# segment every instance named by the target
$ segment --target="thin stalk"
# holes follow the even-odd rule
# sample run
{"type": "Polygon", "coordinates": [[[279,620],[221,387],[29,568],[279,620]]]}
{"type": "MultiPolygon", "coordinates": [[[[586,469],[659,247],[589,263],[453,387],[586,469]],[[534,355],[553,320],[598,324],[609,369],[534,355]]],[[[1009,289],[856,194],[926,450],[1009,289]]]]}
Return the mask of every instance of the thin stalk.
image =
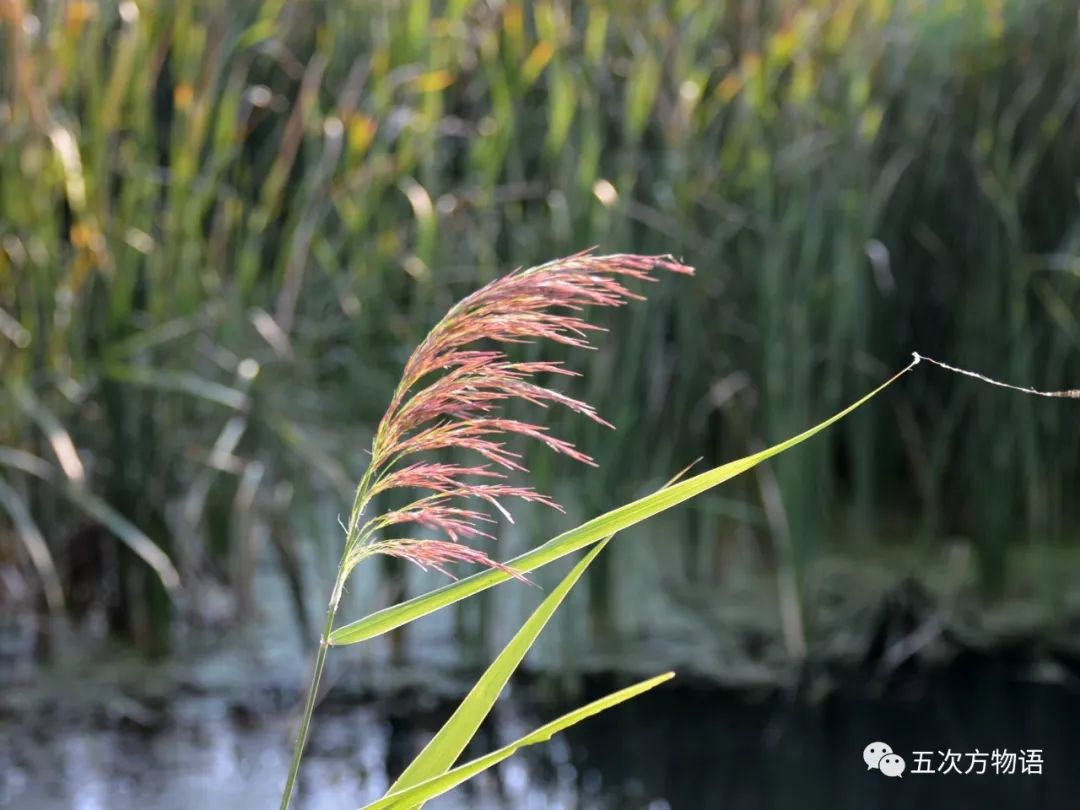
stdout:
{"type": "Polygon", "coordinates": [[[300,764],[308,736],[310,723],[312,716],[329,646],[329,638],[333,628],[343,583],[343,575],[346,569],[343,559],[328,608],[311,679],[308,689],[303,716],[295,745],[292,759],[279,810],[288,810],[300,764]]]}
{"type": "Polygon", "coordinates": [[[329,647],[329,641],[345,582],[352,570],[364,555],[356,555],[353,550],[363,533],[359,528],[359,522],[368,501],[371,471],[370,465],[359,484],[351,511],[344,551],[338,568],[334,585],[328,606],[324,625],[305,702],[304,711],[279,809],[288,810],[294,789],[297,776],[309,733],[309,729],[329,647]]]}

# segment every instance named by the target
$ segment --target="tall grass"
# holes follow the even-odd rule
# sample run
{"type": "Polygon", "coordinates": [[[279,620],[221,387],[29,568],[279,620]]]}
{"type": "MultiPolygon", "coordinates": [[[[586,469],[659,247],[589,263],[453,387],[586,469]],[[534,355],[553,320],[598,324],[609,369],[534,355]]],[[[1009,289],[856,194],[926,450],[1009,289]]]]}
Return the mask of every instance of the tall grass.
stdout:
{"type": "MultiPolygon", "coordinates": [[[[220,578],[249,593],[251,562],[272,541],[303,601],[293,514],[322,491],[344,503],[364,461],[350,449],[365,445],[405,351],[460,292],[506,268],[591,244],[691,256],[701,271],[693,283],[660,290],[649,309],[619,315],[619,342],[593,357],[580,395],[626,431],[577,494],[589,513],[629,496],[628,481],[657,480],[700,452],[731,458],[832,411],[914,348],[1038,388],[1062,388],[1080,376],[1077,195],[1080,32],[1071,4],[990,0],[964,4],[838,0],[754,4],[691,2],[239,2],[4,3],[0,7],[0,349],[4,391],[0,428],[6,512],[41,562],[42,537],[64,579],[79,524],[104,524],[135,552],[120,556],[129,630],[154,644],[172,612],[200,604],[170,600],[151,543],[188,584],[220,578]],[[679,440],[656,442],[676,420],[679,440]]],[[[970,391],[947,377],[922,375],[890,411],[858,413],[817,450],[788,454],[761,480],[700,501],[677,541],[688,579],[710,579],[736,523],[763,505],[757,528],[797,592],[807,563],[834,547],[874,550],[890,524],[904,537],[963,536],[976,552],[985,585],[1003,586],[1011,546],[1074,541],[1080,429],[1063,406],[970,391]]],[[[597,612],[609,601],[611,555],[592,572],[597,612]]],[[[558,424],[576,444],[600,446],[590,425],[558,424]]],[[[537,460],[536,470],[556,485],[567,468],[537,460]]]]}

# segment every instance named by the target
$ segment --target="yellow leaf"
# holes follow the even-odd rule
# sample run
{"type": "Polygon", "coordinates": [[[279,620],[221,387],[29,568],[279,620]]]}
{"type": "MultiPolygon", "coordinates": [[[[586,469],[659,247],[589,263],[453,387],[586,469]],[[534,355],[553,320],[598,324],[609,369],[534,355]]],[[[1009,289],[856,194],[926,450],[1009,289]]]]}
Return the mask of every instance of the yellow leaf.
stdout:
{"type": "Polygon", "coordinates": [[[743,84],[741,76],[737,72],[733,71],[727,74],[717,87],[717,93],[723,102],[729,102],[741,91],[743,84]]]}
{"type": "Polygon", "coordinates": [[[188,83],[182,83],[177,85],[174,91],[174,105],[176,109],[185,111],[190,108],[194,100],[194,91],[192,85],[188,83]]]}
{"type": "Polygon", "coordinates": [[[440,91],[448,87],[454,83],[454,77],[448,70],[436,70],[418,76],[410,82],[416,90],[423,93],[440,91]]]}
{"type": "Polygon", "coordinates": [[[522,79],[526,86],[532,85],[547,66],[555,52],[554,46],[549,41],[540,41],[531,51],[523,64],[521,69],[522,79]]]}
{"type": "Polygon", "coordinates": [[[378,122],[362,114],[355,114],[350,121],[348,128],[348,137],[349,147],[352,152],[359,155],[365,153],[373,141],[378,129],[378,122]]]}
{"type": "Polygon", "coordinates": [[[91,21],[96,15],[97,11],[96,5],[86,0],[76,0],[68,5],[66,9],[65,20],[68,34],[73,37],[78,35],[86,23],[91,21]]]}
{"type": "Polygon", "coordinates": [[[786,65],[790,60],[798,43],[798,33],[792,25],[787,25],[773,34],[768,45],[768,50],[772,63],[777,66],[786,65]]]}
{"type": "Polygon", "coordinates": [[[503,26],[507,39],[511,41],[519,53],[524,47],[524,28],[523,11],[521,5],[513,3],[506,6],[503,13],[503,26]]]}

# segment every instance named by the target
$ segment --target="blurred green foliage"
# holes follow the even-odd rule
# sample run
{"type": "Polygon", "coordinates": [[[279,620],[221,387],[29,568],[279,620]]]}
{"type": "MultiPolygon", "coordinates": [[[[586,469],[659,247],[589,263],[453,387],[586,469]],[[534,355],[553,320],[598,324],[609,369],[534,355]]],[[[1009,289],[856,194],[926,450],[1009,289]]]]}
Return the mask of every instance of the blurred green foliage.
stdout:
{"type": "MultiPolygon", "coordinates": [[[[619,313],[618,338],[575,366],[587,372],[576,390],[625,432],[616,435],[552,414],[553,426],[598,457],[602,468],[578,494],[590,514],[620,502],[647,477],[662,480],[693,457],[732,458],[810,425],[900,367],[914,350],[1019,383],[1054,389],[1080,381],[1080,21],[1075,4],[1038,0],[963,2],[844,0],[564,2],[206,2],[202,0],[33,3],[1,0],[0,22],[0,474],[15,535],[39,551],[43,537],[68,590],[89,542],[78,526],[108,524],[78,493],[92,493],[135,534],[109,528],[136,552],[152,540],[189,582],[224,581],[248,609],[252,562],[268,543],[280,554],[300,603],[296,506],[329,489],[344,504],[365,460],[363,450],[408,350],[456,297],[503,271],[595,245],[606,251],[675,252],[699,270],[695,280],[654,289],[651,305],[619,313]]],[[[1068,403],[1040,401],[927,372],[805,449],[776,461],[771,473],[691,510],[683,539],[688,580],[708,581],[723,564],[726,538],[747,525],[776,540],[769,558],[795,575],[825,546],[870,549],[890,539],[969,537],[987,586],[1005,584],[1009,547],[1074,540],[1080,472],[1080,422],[1068,403]]],[[[116,572],[128,631],[153,638],[171,604],[152,569],[121,553],[96,567],[116,572]]],[[[532,468],[554,486],[570,469],[537,455],[532,468]]],[[[592,590],[603,600],[603,570],[592,590]]]]}

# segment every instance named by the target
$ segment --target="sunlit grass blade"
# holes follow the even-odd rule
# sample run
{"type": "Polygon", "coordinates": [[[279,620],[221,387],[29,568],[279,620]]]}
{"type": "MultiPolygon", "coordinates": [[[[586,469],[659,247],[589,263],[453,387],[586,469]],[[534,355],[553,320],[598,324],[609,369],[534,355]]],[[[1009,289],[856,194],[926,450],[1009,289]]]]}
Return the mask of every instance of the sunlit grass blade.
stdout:
{"type": "Polygon", "coordinates": [[[391,793],[379,800],[366,806],[364,810],[406,810],[445,793],[508,758],[522,748],[547,741],[555,734],[607,709],[652,689],[674,677],[674,672],[667,672],[618,691],[566,714],[500,749],[429,780],[401,791],[391,793]]]}
{"type": "Polygon", "coordinates": [[[50,463],[31,453],[17,448],[7,447],[0,447],[0,465],[19,470],[47,481],[52,481],[55,471],[50,463]]]}
{"type": "Polygon", "coordinates": [[[218,473],[228,467],[235,451],[248,427],[248,418],[246,414],[238,414],[229,418],[226,422],[214,443],[206,460],[206,465],[192,483],[183,501],[183,511],[186,519],[192,525],[198,525],[202,519],[206,502],[218,473]]]}
{"type": "Polygon", "coordinates": [[[122,542],[155,571],[166,590],[175,596],[180,587],[180,577],[168,555],[146,535],[101,498],[86,490],[70,485],[60,487],[65,495],[76,504],[87,514],[95,519],[108,529],[122,542]]]}
{"type": "MultiPolygon", "coordinates": [[[[757,453],[720,466],[604,514],[556,537],[532,551],[507,561],[508,566],[521,573],[532,571],[612,534],[619,532],[696,496],[813,437],[860,407],[901,377],[914,366],[914,362],[902,371],[851,405],[806,431],[757,453]]],[[[341,645],[356,643],[382,634],[507,580],[512,574],[496,569],[491,569],[382,610],[339,628],[330,635],[330,644],[341,645]]]]}
{"type": "Polygon", "coordinates": [[[246,410],[250,400],[244,391],[215,382],[187,372],[158,370],[114,363],[107,366],[105,376],[117,381],[191,395],[235,410],[246,410]]]}
{"type": "Polygon", "coordinates": [[[337,491],[347,498],[352,496],[353,484],[345,467],[339,460],[328,453],[296,423],[276,413],[264,417],[266,423],[280,441],[283,446],[295,454],[302,461],[332,484],[337,491]]]}
{"type": "Polygon", "coordinates": [[[34,421],[45,434],[64,473],[73,483],[82,484],[85,478],[85,469],[70,435],[57,418],[28,387],[16,384],[8,387],[17,405],[34,421]]]}
{"type": "Polygon", "coordinates": [[[153,569],[168,592],[175,596],[180,587],[180,577],[168,555],[144,533],[101,498],[80,486],[61,479],[53,466],[33,454],[7,448],[0,448],[0,464],[18,469],[35,476],[55,486],[85,513],[103,525],[153,569]]]}
{"type": "Polygon", "coordinates": [[[212,302],[204,306],[200,312],[194,315],[178,317],[152,327],[141,330],[129,337],[110,344],[107,348],[107,356],[112,362],[120,363],[122,359],[172,343],[195,334],[220,319],[224,309],[212,302]]]}
{"type": "Polygon", "coordinates": [[[446,772],[469,743],[490,711],[511,676],[557,609],[588,567],[603,549],[610,538],[606,538],[581,559],[536,609],[473,687],[454,713],[435,736],[392,785],[389,792],[402,791],[446,772]]]}
{"type": "Polygon", "coordinates": [[[46,542],[22,497],[4,479],[0,477],[0,504],[10,515],[17,534],[23,543],[30,559],[41,580],[46,602],[51,612],[57,615],[62,614],[64,607],[64,600],[62,588],[55,564],[46,542]]]}

